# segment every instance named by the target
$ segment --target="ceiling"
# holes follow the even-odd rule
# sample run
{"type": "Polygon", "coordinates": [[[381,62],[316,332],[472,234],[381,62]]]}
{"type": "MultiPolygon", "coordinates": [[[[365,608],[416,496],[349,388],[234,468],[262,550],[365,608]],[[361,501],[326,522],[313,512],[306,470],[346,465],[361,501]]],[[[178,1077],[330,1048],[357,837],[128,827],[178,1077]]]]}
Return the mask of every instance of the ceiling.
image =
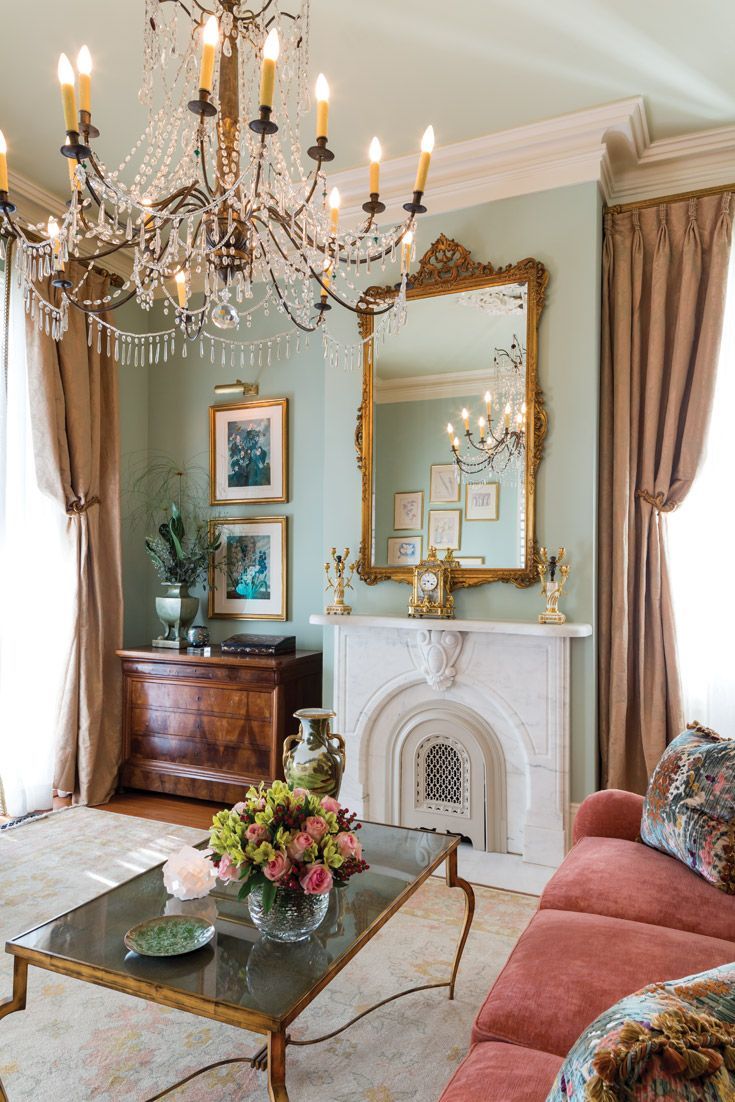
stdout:
{"type": "MultiPolygon", "coordinates": [[[[325,72],[331,84],[330,144],[337,153],[334,170],[363,164],[371,135],[379,134],[387,159],[413,151],[427,123],[433,123],[440,146],[637,94],[644,95],[653,139],[735,123],[735,67],[732,63],[732,44],[735,39],[735,4],[727,0],[597,0],[443,0],[312,0],[312,67],[325,72]]],[[[95,61],[94,92],[95,120],[103,132],[97,148],[108,165],[116,167],[141,133],[145,119],[137,99],[142,63],[143,0],[34,0],[33,5],[15,4],[4,14],[0,61],[0,123],[10,146],[11,168],[60,195],[66,192],[66,169],[57,151],[63,139],[61,111],[55,76],[57,56],[63,50],[73,57],[85,41],[95,61]]]]}

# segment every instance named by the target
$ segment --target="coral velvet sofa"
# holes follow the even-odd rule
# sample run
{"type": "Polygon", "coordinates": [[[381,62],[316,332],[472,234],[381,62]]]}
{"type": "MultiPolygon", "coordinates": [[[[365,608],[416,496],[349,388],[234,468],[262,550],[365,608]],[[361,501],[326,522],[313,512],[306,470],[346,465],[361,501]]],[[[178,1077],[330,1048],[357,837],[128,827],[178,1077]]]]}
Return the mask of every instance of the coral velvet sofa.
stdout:
{"type": "Polygon", "coordinates": [[[568,1050],[587,1026],[606,1008],[647,984],[699,972],[735,960],[735,897],[720,892],[677,860],[638,842],[643,802],[642,796],[610,789],[588,797],[579,808],[574,827],[574,845],[542,894],[538,911],[523,934],[475,1019],[469,1052],[444,1091],[439,1102],[544,1102],[568,1050]]]}

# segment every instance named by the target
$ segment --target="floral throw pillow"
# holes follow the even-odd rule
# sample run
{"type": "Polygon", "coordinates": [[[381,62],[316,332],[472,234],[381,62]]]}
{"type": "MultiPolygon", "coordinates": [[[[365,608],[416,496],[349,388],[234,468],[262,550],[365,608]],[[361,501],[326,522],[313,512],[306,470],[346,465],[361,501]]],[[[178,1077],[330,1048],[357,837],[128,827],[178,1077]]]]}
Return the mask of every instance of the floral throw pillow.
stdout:
{"type": "Polygon", "coordinates": [[[735,739],[726,738],[700,725],[692,725],[669,745],[650,779],[643,809],[641,836],[643,842],[680,860],[705,879],[726,893],[735,894],[735,739]]]}
{"type": "Polygon", "coordinates": [[[595,1020],[576,1042],[558,1073],[546,1102],[731,1102],[735,1097],[735,963],[682,979],[653,984],[621,1000],[595,1020]]]}

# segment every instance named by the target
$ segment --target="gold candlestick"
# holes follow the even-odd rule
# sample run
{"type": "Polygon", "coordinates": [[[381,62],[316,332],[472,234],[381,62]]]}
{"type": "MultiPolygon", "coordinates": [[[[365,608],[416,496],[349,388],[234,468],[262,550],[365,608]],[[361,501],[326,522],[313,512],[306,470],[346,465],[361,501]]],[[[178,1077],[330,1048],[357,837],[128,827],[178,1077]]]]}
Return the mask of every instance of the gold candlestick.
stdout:
{"type": "Polygon", "coordinates": [[[537,564],[537,568],[541,583],[541,591],[546,600],[546,610],[538,616],[538,622],[542,624],[562,624],[566,622],[566,615],[558,611],[558,603],[566,583],[571,567],[567,564],[561,565],[566,553],[564,547],[560,547],[556,555],[548,556],[546,547],[541,547],[537,564]]]}
{"type": "Polygon", "coordinates": [[[334,594],[334,601],[327,606],[326,611],[327,615],[350,615],[353,609],[344,602],[345,589],[353,589],[351,580],[357,567],[356,563],[348,563],[350,552],[350,548],[345,548],[343,554],[337,554],[336,547],[330,549],[332,562],[327,561],[324,565],[327,580],[326,591],[332,590],[334,594]],[[331,577],[332,566],[334,566],[334,578],[331,577]]]}

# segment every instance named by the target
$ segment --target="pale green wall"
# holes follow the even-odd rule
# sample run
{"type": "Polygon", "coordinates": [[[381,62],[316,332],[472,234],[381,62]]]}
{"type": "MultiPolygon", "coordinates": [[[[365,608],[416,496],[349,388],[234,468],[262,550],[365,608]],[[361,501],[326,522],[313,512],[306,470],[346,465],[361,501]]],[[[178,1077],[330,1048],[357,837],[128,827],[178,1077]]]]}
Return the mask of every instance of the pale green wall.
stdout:
{"type": "MultiPolygon", "coordinates": [[[[275,361],[263,368],[260,377],[260,397],[287,397],[289,401],[289,502],[283,505],[228,506],[211,512],[234,517],[275,515],[288,517],[288,621],[251,621],[207,620],[207,599],[204,590],[192,591],[203,598],[197,623],[209,623],[214,642],[240,631],[297,635],[300,646],[321,649],[321,629],[308,625],[308,617],[320,603],[324,560],[322,479],[323,457],[324,366],[319,355],[306,371],[302,359],[275,361]]],[[[243,369],[200,358],[197,344],[189,345],[184,359],[178,348],[175,357],[147,368],[148,394],[147,411],[123,409],[123,458],[146,437],[148,447],[173,458],[182,465],[209,466],[209,405],[227,405],[242,399],[214,396],[213,385],[243,376],[243,369]]],[[[126,644],[147,642],[162,629],[154,612],[154,596],[161,591],[151,565],[142,557],[146,583],[145,600],[147,614],[126,613],[126,644]]],[[[140,533],[134,534],[135,582],[140,578],[140,533]]],[[[286,327],[281,317],[269,319],[270,331],[283,331],[286,327]]],[[[164,320],[159,309],[152,316],[152,329],[163,327],[164,320]]],[[[138,397],[134,382],[125,383],[131,403],[138,397]]],[[[141,369],[124,368],[120,374],[135,373],[141,369]]],[[[245,368],[245,377],[252,378],[252,369],[245,368]]],[[[126,602],[131,603],[130,593],[126,587],[126,602]]],[[[140,604],[136,591],[133,602],[140,604]]]]}
{"type": "MultiPolygon", "coordinates": [[[[507,200],[421,220],[418,244],[421,253],[442,231],[472,249],[476,259],[502,265],[533,255],[549,267],[550,281],[540,332],[539,378],[546,397],[550,430],[538,483],[538,535],[551,548],[565,543],[573,568],[564,606],[571,620],[595,622],[595,573],[601,206],[596,185],[590,184],[507,200]]],[[[233,515],[284,513],[290,517],[289,578],[291,619],[287,625],[272,624],[262,630],[294,630],[302,645],[319,646],[322,632],[308,625],[308,615],[323,608],[323,563],[326,549],[333,544],[358,548],[360,529],[360,481],[354,458],[354,427],[361,386],[360,373],[324,365],[318,341],[292,362],[266,368],[261,378],[261,395],[291,398],[291,501],[284,507],[232,508],[233,515]]],[[[149,446],[206,464],[208,455],[208,411],[214,383],[236,378],[237,369],[213,366],[190,356],[149,370],[147,437],[149,446]]],[[[572,641],[572,799],[579,800],[596,786],[596,702],[595,643],[590,639],[572,641]]],[[[539,592],[497,584],[456,594],[459,617],[535,619],[540,606],[539,592]]],[[[409,589],[390,582],[369,588],[357,583],[352,602],[358,612],[403,613],[409,589]]],[[[143,381],[141,375],[123,385],[123,451],[145,435],[138,420],[143,381]]],[[[332,310],[329,323],[351,340],[356,333],[354,317],[332,310]]],[[[211,624],[215,640],[237,630],[260,630],[260,625],[221,621],[211,624]]],[[[332,641],[325,632],[325,703],[332,699],[332,641]]],[[[127,602],[131,577],[139,602],[138,567],[126,562],[127,602]]],[[[126,622],[131,632],[141,631],[139,613],[128,610],[126,622]]],[[[373,270],[373,282],[390,282],[390,272],[383,278],[373,270]]],[[[156,627],[154,615],[149,616],[146,639],[156,627]]],[[[126,635],[128,643],[143,641],[136,635],[126,635]]]]}
{"type": "Polygon", "coordinates": [[[476,393],[458,397],[379,404],[375,407],[374,430],[376,461],[375,532],[377,565],[387,564],[387,537],[403,534],[394,530],[394,492],[422,490],[424,494],[423,528],[414,532],[422,534],[424,554],[428,553],[429,511],[442,509],[459,510],[461,515],[461,540],[459,554],[484,556],[486,566],[509,567],[518,565],[520,553],[518,521],[518,486],[504,482],[499,488],[499,512],[497,521],[467,521],[465,514],[465,483],[459,487],[459,501],[451,504],[432,505],[430,501],[430,468],[432,464],[444,464],[453,461],[444,429],[448,421],[457,422],[457,431],[462,430],[457,410],[482,408],[476,393]]]}

